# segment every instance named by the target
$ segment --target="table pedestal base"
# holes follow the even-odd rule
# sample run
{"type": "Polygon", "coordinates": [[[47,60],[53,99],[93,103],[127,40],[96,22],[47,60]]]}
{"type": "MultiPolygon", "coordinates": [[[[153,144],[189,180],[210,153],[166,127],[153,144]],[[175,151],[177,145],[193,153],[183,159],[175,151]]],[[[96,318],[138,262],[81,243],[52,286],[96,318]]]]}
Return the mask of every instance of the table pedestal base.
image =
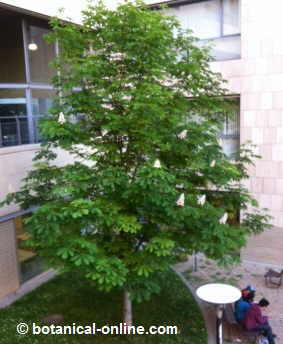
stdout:
{"type": "Polygon", "coordinates": [[[222,344],[223,342],[223,328],[222,323],[223,315],[224,305],[219,305],[217,306],[216,315],[216,344],[222,344]]]}

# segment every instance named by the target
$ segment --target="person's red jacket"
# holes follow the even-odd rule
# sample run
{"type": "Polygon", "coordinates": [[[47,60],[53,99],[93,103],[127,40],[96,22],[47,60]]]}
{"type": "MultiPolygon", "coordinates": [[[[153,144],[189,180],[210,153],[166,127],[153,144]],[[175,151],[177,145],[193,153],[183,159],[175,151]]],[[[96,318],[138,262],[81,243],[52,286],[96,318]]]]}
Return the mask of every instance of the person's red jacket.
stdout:
{"type": "Polygon", "coordinates": [[[255,329],[258,325],[266,324],[267,322],[267,317],[262,315],[262,314],[261,310],[258,304],[254,303],[253,303],[249,309],[247,311],[245,317],[243,321],[245,327],[249,330],[255,329]]]}

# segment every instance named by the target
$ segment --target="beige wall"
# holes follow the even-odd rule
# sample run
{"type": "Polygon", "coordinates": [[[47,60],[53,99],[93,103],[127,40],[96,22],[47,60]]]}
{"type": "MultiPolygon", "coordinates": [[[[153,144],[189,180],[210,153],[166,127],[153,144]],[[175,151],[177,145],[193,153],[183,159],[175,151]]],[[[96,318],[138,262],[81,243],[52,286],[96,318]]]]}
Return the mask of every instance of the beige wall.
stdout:
{"type": "Polygon", "coordinates": [[[241,142],[251,141],[257,145],[257,151],[263,158],[256,161],[256,166],[249,169],[250,179],[246,184],[262,207],[270,208],[270,213],[274,218],[272,223],[276,226],[283,227],[283,43],[282,34],[283,24],[282,17],[283,3],[277,0],[264,1],[252,0],[241,0],[241,19],[242,59],[238,60],[212,63],[213,69],[222,73],[229,82],[229,87],[233,93],[241,94],[241,142]]]}
{"type": "MultiPolygon", "coordinates": [[[[13,192],[18,191],[21,185],[22,178],[24,178],[29,170],[32,169],[32,159],[35,153],[39,148],[39,144],[28,144],[30,145],[14,146],[15,147],[0,148],[0,201],[2,201],[9,192],[13,192]]],[[[58,157],[55,163],[59,165],[72,161],[71,157],[65,152],[61,150],[62,151],[57,151],[58,157]]],[[[0,209],[0,216],[6,215],[19,209],[16,205],[11,205],[1,208],[0,209]]]]}
{"type": "Polygon", "coordinates": [[[12,220],[4,223],[0,223],[0,298],[6,295],[15,291],[19,286],[18,260],[17,259],[16,245],[14,224],[12,220]]]}
{"type": "Polygon", "coordinates": [[[251,141],[257,145],[256,152],[261,155],[262,159],[256,161],[255,166],[249,168],[250,179],[245,183],[262,207],[269,208],[273,218],[272,222],[276,227],[258,236],[249,238],[246,248],[242,252],[243,259],[265,263],[282,265],[283,254],[282,250],[283,236],[283,99],[283,41],[282,36],[283,22],[282,18],[283,2],[276,0],[263,1],[253,0],[241,0],[241,20],[242,58],[239,60],[213,63],[213,68],[222,73],[229,82],[229,87],[232,91],[241,95],[241,142],[251,141]]]}

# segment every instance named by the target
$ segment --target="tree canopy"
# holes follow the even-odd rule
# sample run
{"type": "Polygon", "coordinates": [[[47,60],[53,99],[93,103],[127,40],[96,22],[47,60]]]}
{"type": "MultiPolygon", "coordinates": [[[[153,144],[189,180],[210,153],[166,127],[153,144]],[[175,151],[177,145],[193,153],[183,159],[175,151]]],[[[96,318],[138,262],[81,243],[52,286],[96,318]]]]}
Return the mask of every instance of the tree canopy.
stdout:
{"type": "Polygon", "coordinates": [[[78,271],[102,290],[125,288],[132,299],[143,300],[160,289],[156,276],[178,261],[180,254],[204,253],[207,257],[224,261],[235,260],[247,237],[268,227],[268,217],[258,209],[257,203],[241,182],[248,177],[247,168],[254,157],[252,151],[244,147],[231,159],[224,154],[218,138],[226,117],[233,108],[221,75],[211,71],[208,47],[199,47],[197,39],[189,32],[182,30],[176,19],[137,2],[120,5],[116,10],[109,10],[102,4],[91,6],[85,11],[82,25],[67,23],[55,17],[51,22],[53,31],[48,38],[50,42],[58,42],[60,55],[54,63],[57,73],[54,84],[57,94],[52,110],[41,122],[41,131],[44,141],[34,159],[34,167],[28,174],[20,191],[7,196],[5,203],[16,202],[24,208],[38,207],[26,221],[27,229],[31,235],[30,243],[57,269],[78,271]],[[61,148],[74,156],[74,161],[63,166],[55,165],[55,148],[61,148]],[[243,213],[241,221],[235,221],[239,210],[243,213]]]}

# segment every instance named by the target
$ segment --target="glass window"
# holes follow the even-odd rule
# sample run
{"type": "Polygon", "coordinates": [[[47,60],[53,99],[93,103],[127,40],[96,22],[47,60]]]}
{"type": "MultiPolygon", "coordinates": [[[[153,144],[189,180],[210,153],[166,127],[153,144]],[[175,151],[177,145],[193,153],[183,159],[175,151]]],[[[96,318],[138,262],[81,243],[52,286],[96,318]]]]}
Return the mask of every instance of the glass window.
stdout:
{"type": "Polygon", "coordinates": [[[183,29],[190,29],[193,31],[193,35],[200,39],[199,45],[205,44],[210,39],[214,45],[214,47],[211,53],[215,60],[223,60],[236,59],[240,58],[241,47],[240,30],[239,0],[211,0],[209,1],[202,1],[190,3],[182,6],[175,6],[165,10],[164,13],[168,15],[174,15],[180,22],[183,29]]]}
{"type": "Polygon", "coordinates": [[[22,144],[29,143],[29,139],[27,119],[27,113],[25,92],[24,90],[4,89],[0,89],[0,146],[10,146],[22,144]]]}
{"type": "Polygon", "coordinates": [[[223,152],[228,156],[232,158],[238,153],[240,145],[240,110],[239,99],[235,98],[234,112],[233,110],[232,113],[228,115],[224,124],[223,130],[220,135],[221,144],[223,149],[223,152]]]}
{"type": "Polygon", "coordinates": [[[241,34],[240,33],[240,24],[239,19],[240,21],[239,10],[239,5],[238,0],[226,0],[224,1],[223,2],[223,35],[241,34]]]}
{"type": "Polygon", "coordinates": [[[50,66],[50,62],[54,60],[55,56],[55,46],[48,44],[43,36],[51,31],[48,29],[36,26],[30,25],[28,27],[28,46],[30,66],[30,77],[32,82],[39,83],[49,84],[50,83],[55,72],[50,66]]]}
{"type": "Polygon", "coordinates": [[[18,257],[20,268],[20,278],[22,283],[30,279],[40,273],[44,271],[44,265],[42,260],[37,254],[34,250],[26,245],[26,241],[29,237],[29,234],[25,230],[25,226],[23,221],[25,217],[30,215],[26,215],[24,216],[19,216],[14,219],[15,226],[16,230],[17,245],[18,251],[18,257]]]}
{"type": "Polygon", "coordinates": [[[213,47],[211,53],[212,56],[217,60],[219,60],[239,59],[241,55],[240,53],[241,49],[241,40],[240,36],[233,36],[229,37],[225,37],[213,40],[213,47]]]}
{"type": "Polygon", "coordinates": [[[35,84],[42,84],[41,88],[49,88],[55,72],[49,64],[55,59],[56,53],[54,44],[47,44],[45,37],[50,31],[47,21],[39,20],[35,18],[24,19],[23,15],[8,10],[4,10],[0,12],[0,35],[1,39],[0,64],[0,86],[5,87],[0,89],[0,147],[12,146],[36,142],[40,141],[37,129],[38,118],[46,114],[52,103],[52,98],[55,96],[53,91],[35,89],[35,84]],[[26,38],[27,50],[27,61],[25,61],[24,38],[26,38]],[[30,89],[32,89],[32,97],[30,97],[30,89]],[[26,75],[26,71],[29,71],[30,75],[26,75]],[[26,26],[26,20],[29,20],[26,26]],[[8,86],[2,84],[9,84],[8,86]]]}
{"type": "Polygon", "coordinates": [[[33,117],[35,132],[35,141],[38,142],[42,141],[42,137],[39,133],[38,126],[38,120],[43,116],[47,114],[50,107],[52,106],[54,97],[55,97],[55,91],[51,90],[41,90],[37,89],[32,91],[32,107],[33,117]]]}
{"type": "Polygon", "coordinates": [[[50,107],[52,106],[53,100],[55,96],[55,91],[51,90],[41,90],[37,89],[32,91],[32,103],[33,115],[34,115],[38,116],[47,114],[50,107]]]}
{"type": "Polygon", "coordinates": [[[11,16],[5,12],[2,15],[0,11],[0,39],[1,43],[0,48],[0,83],[25,83],[25,66],[24,59],[23,38],[21,22],[20,18],[17,18],[17,16],[11,16]]]}
{"type": "Polygon", "coordinates": [[[220,0],[214,0],[212,1],[202,2],[190,4],[189,6],[184,6],[184,14],[186,15],[188,24],[188,28],[192,30],[195,36],[201,39],[206,39],[218,37],[220,36],[221,28],[220,5],[221,5],[220,0]]]}

